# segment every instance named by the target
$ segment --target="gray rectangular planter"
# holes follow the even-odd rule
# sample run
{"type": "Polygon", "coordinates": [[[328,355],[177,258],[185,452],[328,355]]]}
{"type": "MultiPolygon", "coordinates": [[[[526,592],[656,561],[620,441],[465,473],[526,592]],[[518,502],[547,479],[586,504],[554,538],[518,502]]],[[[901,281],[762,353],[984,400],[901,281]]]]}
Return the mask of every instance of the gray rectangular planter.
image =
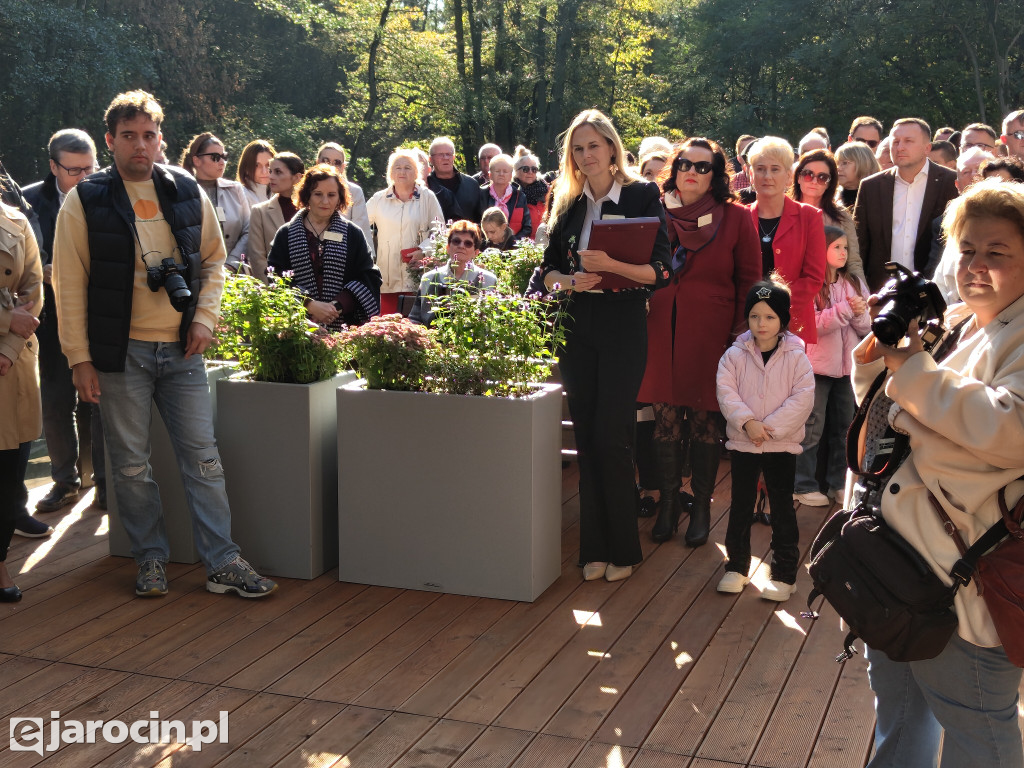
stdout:
{"type": "Polygon", "coordinates": [[[336,388],[355,379],[351,371],[326,381],[309,384],[285,384],[253,381],[235,376],[218,381],[218,437],[232,512],[232,536],[244,556],[261,574],[311,580],[337,565],[337,481],[336,388]]]}
{"type": "MultiPolygon", "coordinates": [[[[153,477],[159,486],[165,526],[170,547],[170,561],[191,564],[200,561],[194,542],[190,516],[178,462],[165,425],[154,402],[152,410],[150,429],[151,450],[150,461],[153,477]]],[[[131,544],[119,518],[117,499],[112,485],[108,485],[108,539],[110,555],[131,557],[131,544]]],[[[216,382],[232,373],[235,368],[229,364],[208,364],[207,374],[215,425],[217,413],[216,382]]],[[[114,471],[107,455],[108,478],[114,471]]]]}
{"type": "Polygon", "coordinates": [[[561,388],[556,384],[542,384],[532,398],[512,399],[369,390],[357,382],[338,389],[339,577],[341,581],[533,602],[561,573],[560,430],[561,388]]]}

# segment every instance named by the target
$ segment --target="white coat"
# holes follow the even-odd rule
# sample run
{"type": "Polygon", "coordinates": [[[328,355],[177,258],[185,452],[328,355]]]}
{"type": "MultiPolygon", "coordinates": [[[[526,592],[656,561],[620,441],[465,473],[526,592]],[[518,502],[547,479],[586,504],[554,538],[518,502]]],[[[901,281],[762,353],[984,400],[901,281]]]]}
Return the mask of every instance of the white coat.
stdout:
{"type": "Polygon", "coordinates": [[[401,261],[401,250],[418,247],[429,254],[432,248],[430,237],[432,221],[443,221],[443,213],[434,193],[425,187],[417,185],[411,200],[404,202],[398,198],[392,187],[376,192],[367,203],[367,212],[370,224],[377,228],[377,264],[382,276],[381,293],[414,292],[418,289],[408,274],[405,263],[401,261]]]}

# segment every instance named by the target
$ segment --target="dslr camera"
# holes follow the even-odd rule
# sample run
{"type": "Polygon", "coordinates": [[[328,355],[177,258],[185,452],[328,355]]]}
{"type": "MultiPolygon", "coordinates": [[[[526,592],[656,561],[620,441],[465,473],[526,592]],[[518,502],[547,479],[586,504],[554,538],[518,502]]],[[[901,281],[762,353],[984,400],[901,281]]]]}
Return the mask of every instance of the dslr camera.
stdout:
{"type": "Polygon", "coordinates": [[[158,292],[161,287],[165,288],[173,308],[179,312],[184,312],[191,300],[192,294],[188,287],[189,269],[187,263],[179,263],[171,256],[162,259],[158,265],[152,266],[145,262],[148,286],[152,292],[158,292]]]}
{"type": "Polygon", "coordinates": [[[884,344],[894,346],[906,336],[910,322],[916,318],[922,327],[931,320],[941,323],[946,303],[937,285],[898,263],[889,261],[883,266],[891,277],[878,296],[879,302],[887,302],[872,323],[871,329],[877,339],[884,344]]]}

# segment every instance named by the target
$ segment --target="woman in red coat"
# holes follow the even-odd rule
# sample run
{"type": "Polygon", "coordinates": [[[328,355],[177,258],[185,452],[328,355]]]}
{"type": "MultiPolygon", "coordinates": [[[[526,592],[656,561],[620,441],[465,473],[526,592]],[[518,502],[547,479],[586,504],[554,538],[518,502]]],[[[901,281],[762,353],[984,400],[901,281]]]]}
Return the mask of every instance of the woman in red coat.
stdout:
{"type": "Polygon", "coordinates": [[[675,533],[681,511],[679,489],[685,441],[690,452],[694,501],[686,536],[688,546],[701,546],[709,535],[710,505],[725,427],[718,406],[715,379],[719,360],[745,322],[743,311],[747,290],[761,277],[758,241],[748,211],[732,201],[725,154],[715,142],[700,137],[684,141],[673,157],[663,189],[675,274],[671,283],[651,296],[648,320],[648,354],[646,371],[638,400],[653,403],[655,414],[654,448],[661,495],[658,518],[651,533],[655,541],[666,541],[675,533]]]}
{"type": "Polygon", "coordinates": [[[786,193],[792,183],[793,149],[784,139],[770,136],[758,140],[749,149],[748,158],[757,199],[750,209],[750,218],[758,233],[762,258],[761,273],[764,278],[776,270],[788,284],[792,293],[790,329],[807,343],[817,343],[813,299],[823,285],[826,271],[824,226],[821,210],[789,198],[786,193]]]}

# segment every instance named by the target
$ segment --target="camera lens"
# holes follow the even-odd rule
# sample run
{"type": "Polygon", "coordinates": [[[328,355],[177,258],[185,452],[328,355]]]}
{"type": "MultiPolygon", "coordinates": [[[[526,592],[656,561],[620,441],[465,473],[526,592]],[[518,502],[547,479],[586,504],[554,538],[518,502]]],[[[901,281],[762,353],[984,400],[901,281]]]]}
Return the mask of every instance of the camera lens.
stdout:
{"type": "Polygon", "coordinates": [[[181,275],[177,273],[167,274],[164,285],[172,305],[176,311],[183,312],[188,306],[192,295],[181,275]]]}
{"type": "Polygon", "coordinates": [[[900,315],[893,311],[894,307],[891,303],[872,323],[871,329],[877,339],[884,344],[890,346],[894,346],[907,334],[908,324],[900,315]]]}

